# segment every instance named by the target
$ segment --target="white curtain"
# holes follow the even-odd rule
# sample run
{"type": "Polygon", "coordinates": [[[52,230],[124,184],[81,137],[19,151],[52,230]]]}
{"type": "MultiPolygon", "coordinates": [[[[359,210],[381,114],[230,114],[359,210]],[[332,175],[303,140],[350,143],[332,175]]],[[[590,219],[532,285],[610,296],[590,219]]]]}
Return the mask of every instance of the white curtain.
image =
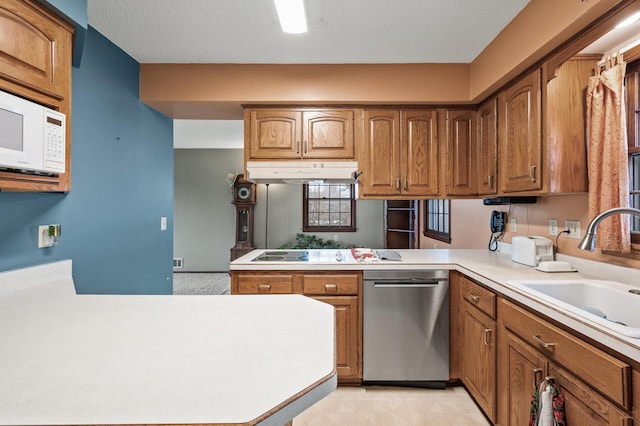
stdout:
{"type": "MultiPolygon", "coordinates": [[[[629,197],[628,154],[625,115],[625,97],[624,82],[626,67],[621,55],[613,58],[607,58],[603,67],[598,67],[594,76],[590,78],[587,94],[587,121],[589,200],[589,217],[593,218],[599,213],[612,207],[629,207],[629,197]]],[[[604,220],[598,227],[596,246],[603,250],[629,253],[631,248],[630,237],[630,221],[628,215],[615,215],[604,220]]]]}

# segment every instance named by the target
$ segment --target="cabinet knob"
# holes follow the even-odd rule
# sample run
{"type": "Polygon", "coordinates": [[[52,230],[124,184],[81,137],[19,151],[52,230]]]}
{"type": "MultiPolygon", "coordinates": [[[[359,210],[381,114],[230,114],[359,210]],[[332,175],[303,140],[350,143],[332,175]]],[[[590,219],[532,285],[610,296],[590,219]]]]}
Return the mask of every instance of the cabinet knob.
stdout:
{"type": "Polygon", "coordinates": [[[493,175],[489,175],[488,178],[488,185],[490,189],[493,189],[493,175]]]}
{"type": "Polygon", "coordinates": [[[326,293],[327,292],[331,292],[333,293],[337,292],[337,284],[326,284],[324,285],[326,293]]]}
{"type": "Polygon", "coordinates": [[[480,297],[475,295],[474,293],[470,292],[469,291],[469,296],[472,301],[477,304],[480,300],[480,297]]]}
{"type": "Polygon", "coordinates": [[[536,171],[536,167],[535,165],[531,165],[529,169],[529,175],[531,182],[535,182],[536,181],[536,177],[535,175],[536,171]]]}
{"type": "Polygon", "coordinates": [[[305,139],[303,147],[304,151],[304,153],[305,155],[308,151],[308,141],[306,140],[305,139]]]}
{"type": "Polygon", "coordinates": [[[396,190],[398,190],[399,192],[400,188],[400,178],[397,178],[396,181],[396,190]]]}
{"type": "Polygon", "coordinates": [[[406,177],[404,180],[404,189],[405,191],[408,190],[408,180],[406,177]]]}
{"type": "Polygon", "coordinates": [[[300,154],[300,141],[297,141],[296,144],[296,153],[299,154],[300,154]]]}

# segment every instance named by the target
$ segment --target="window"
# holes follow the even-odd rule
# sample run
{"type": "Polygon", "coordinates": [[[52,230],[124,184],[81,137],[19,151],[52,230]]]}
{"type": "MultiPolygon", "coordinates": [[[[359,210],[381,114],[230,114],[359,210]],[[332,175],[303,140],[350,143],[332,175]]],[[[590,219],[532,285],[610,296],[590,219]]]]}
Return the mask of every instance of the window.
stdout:
{"type": "MultiPolygon", "coordinates": [[[[625,84],[627,92],[627,114],[629,165],[630,198],[629,203],[632,208],[640,208],[640,59],[628,65],[627,68],[625,84]]],[[[633,243],[640,244],[640,218],[631,215],[631,239],[633,243]]]]}
{"type": "Polygon", "coordinates": [[[424,217],[424,236],[448,243],[451,243],[450,226],[450,200],[446,199],[442,200],[434,199],[429,200],[425,200],[424,205],[425,216],[424,217]]]}
{"type": "Polygon", "coordinates": [[[354,185],[348,184],[340,184],[310,183],[303,185],[303,231],[308,232],[356,232],[355,208],[354,185]]]}

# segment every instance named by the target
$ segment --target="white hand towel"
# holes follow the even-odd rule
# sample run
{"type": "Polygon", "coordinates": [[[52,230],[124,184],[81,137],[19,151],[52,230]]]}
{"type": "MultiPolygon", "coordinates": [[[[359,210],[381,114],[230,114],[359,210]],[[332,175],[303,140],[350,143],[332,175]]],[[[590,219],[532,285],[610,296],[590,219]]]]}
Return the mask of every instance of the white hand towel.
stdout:
{"type": "Polygon", "coordinates": [[[541,390],[539,394],[539,414],[537,426],[553,426],[554,422],[554,418],[553,407],[552,403],[553,397],[550,387],[545,380],[541,386],[541,390]],[[544,386],[544,390],[542,389],[544,386]]]}

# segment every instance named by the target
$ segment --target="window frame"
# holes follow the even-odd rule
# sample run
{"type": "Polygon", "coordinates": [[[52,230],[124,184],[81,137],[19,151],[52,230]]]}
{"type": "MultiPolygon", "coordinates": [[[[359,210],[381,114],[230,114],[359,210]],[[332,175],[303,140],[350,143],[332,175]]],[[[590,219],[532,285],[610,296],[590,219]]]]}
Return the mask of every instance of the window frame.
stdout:
{"type": "MultiPolygon", "coordinates": [[[[637,59],[627,65],[625,80],[627,108],[627,127],[628,149],[629,185],[629,205],[634,206],[632,196],[640,197],[640,188],[633,190],[634,181],[640,178],[640,167],[634,167],[634,163],[633,158],[640,156],[640,59],[637,59]],[[634,178],[634,169],[639,176],[635,179],[634,178]]],[[[640,244],[640,229],[634,231],[633,226],[634,220],[632,216],[631,242],[634,244],[640,244]]]]}
{"type": "Polygon", "coordinates": [[[447,243],[451,243],[451,204],[449,199],[426,199],[423,204],[423,235],[426,237],[447,243]],[[436,211],[433,215],[444,217],[445,221],[436,221],[443,224],[446,222],[446,228],[448,231],[439,228],[429,228],[429,216],[432,215],[430,207],[431,202],[446,202],[447,206],[442,212],[436,211]]]}
{"type": "MultiPolygon", "coordinates": [[[[308,198],[308,192],[309,184],[302,184],[303,202],[303,217],[302,232],[357,232],[356,217],[356,204],[355,193],[356,189],[354,184],[337,184],[327,183],[323,185],[348,185],[350,188],[350,218],[351,226],[347,227],[337,226],[319,226],[309,225],[309,200],[315,200],[319,198],[308,198]]],[[[320,199],[337,200],[347,200],[347,198],[331,198],[324,197],[320,199]]]]}

